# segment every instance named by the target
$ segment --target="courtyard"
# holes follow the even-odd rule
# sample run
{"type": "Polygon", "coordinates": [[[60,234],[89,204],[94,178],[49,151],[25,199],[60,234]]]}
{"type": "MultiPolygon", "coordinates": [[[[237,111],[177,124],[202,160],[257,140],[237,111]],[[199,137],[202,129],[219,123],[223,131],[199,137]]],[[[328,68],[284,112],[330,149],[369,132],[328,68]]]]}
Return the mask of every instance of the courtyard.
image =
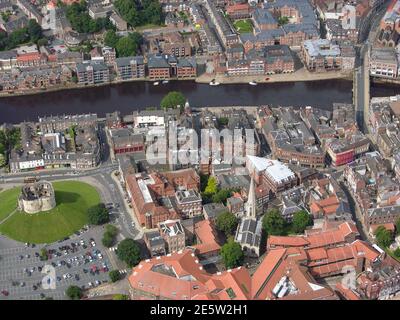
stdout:
{"type": "Polygon", "coordinates": [[[253,27],[252,23],[250,19],[247,19],[243,20],[237,20],[233,23],[236,30],[240,33],[250,33],[253,31],[253,27]]]}

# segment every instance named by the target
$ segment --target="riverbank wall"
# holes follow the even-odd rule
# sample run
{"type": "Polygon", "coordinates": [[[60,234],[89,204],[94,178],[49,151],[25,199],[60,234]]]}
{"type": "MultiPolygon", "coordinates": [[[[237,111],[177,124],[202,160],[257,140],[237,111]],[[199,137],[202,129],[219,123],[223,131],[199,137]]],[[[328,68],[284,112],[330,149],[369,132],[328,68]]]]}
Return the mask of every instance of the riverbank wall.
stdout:
{"type": "MultiPolygon", "coordinates": [[[[258,83],[283,83],[330,80],[339,79],[348,80],[352,80],[352,72],[340,72],[336,71],[319,73],[312,73],[303,68],[292,73],[268,75],[248,76],[231,76],[221,75],[203,74],[195,78],[175,79],[171,79],[168,81],[194,81],[201,84],[209,84],[210,81],[214,79],[221,84],[247,84],[251,81],[254,81],[258,83]]],[[[45,89],[41,88],[28,90],[9,92],[0,92],[0,97],[7,97],[33,95],[66,90],[75,90],[108,86],[112,86],[124,83],[145,82],[155,82],[147,78],[143,79],[134,79],[127,81],[121,81],[115,80],[105,83],[90,85],[82,85],[74,84],[62,85],[46,88],[45,89]]]]}

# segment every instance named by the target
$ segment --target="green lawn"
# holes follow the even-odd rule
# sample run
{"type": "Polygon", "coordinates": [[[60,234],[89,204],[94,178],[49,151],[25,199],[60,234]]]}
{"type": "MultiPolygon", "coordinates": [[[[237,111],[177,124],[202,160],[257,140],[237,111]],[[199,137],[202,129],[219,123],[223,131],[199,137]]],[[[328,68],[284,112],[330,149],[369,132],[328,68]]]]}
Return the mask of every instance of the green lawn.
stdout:
{"type": "MultiPolygon", "coordinates": [[[[35,214],[28,214],[18,211],[10,218],[0,225],[0,233],[14,239],[22,242],[39,243],[51,243],[70,235],[74,232],[80,229],[83,225],[87,224],[87,209],[90,207],[99,203],[100,199],[99,195],[95,188],[85,183],[74,181],[53,182],[56,195],[56,201],[57,205],[53,210],[35,214]]],[[[4,196],[9,207],[11,202],[16,196],[12,193],[4,196]]],[[[0,211],[0,216],[4,213],[0,211]]],[[[1,192],[0,196],[4,195],[1,192]]]]}
{"type": "Polygon", "coordinates": [[[19,195],[20,191],[20,188],[16,187],[14,188],[5,190],[0,193],[0,222],[4,219],[12,212],[16,209],[17,205],[17,199],[19,195]]]}
{"type": "Polygon", "coordinates": [[[253,31],[253,27],[252,23],[250,19],[245,19],[247,20],[238,20],[234,21],[234,26],[239,33],[249,33],[253,31]]]}
{"type": "Polygon", "coordinates": [[[161,25],[153,24],[145,24],[147,25],[138,26],[134,28],[135,31],[140,32],[144,30],[151,29],[157,29],[167,27],[163,24],[161,25]]]}

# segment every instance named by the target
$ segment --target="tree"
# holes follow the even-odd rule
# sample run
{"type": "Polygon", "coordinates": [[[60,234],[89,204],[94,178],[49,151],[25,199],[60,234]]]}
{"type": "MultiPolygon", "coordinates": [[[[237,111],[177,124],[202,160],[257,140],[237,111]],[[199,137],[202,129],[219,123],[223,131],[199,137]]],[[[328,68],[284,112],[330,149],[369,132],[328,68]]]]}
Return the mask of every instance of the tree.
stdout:
{"type": "Polygon", "coordinates": [[[74,3],[66,7],[66,16],[71,25],[73,29],[80,33],[95,33],[100,31],[104,29],[112,29],[113,27],[112,23],[110,22],[108,18],[100,18],[93,20],[88,13],[87,5],[85,1],[81,1],[80,3],[74,3]]]}
{"type": "Polygon", "coordinates": [[[285,16],[282,16],[278,18],[278,25],[281,26],[286,24],[289,23],[289,18],[285,16]]]}
{"type": "Polygon", "coordinates": [[[221,117],[217,119],[219,126],[224,126],[228,125],[229,121],[230,120],[226,117],[221,117]]]}
{"type": "Polygon", "coordinates": [[[129,267],[132,267],[138,264],[140,260],[140,249],[138,245],[133,239],[127,238],[126,238],[119,243],[117,249],[117,255],[119,259],[125,262],[126,262],[129,267]]]}
{"type": "Polygon", "coordinates": [[[392,235],[390,231],[388,230],[383,226],[380,226],[376,229],[375,234],[376,240],[378,245],[383,248],[385,248],[389,247],[392,242],[392,235]]]}
{"type": "Polygon", "coordinates": [[[223,245],[220,251],[220,254],[224,263],[225,267],[230,269],[241,265],[243,261],[244,257],[244,255],[242,250],[240,244],[236,243],[232,238],[230,239],[229,239],[227,243],[223,245]]]}
{"type": "Polygon", "coordinates": [[[121,275],[119,271],[117,270],[113,270],[109,272],[109,275],[110,279],[113,283],[116,282],[121,279],[121,275]]]}
{"type": "Polygon", "coordinates": [[[128,300],[128,296],[123,294],[116,294],[113,296],[113,300],[128,300]]]}
{"type": "Polygon", "coordinates": [[[40,260],[42,261],[44,261],[48,260],[48,254],[46,249],[44,248],[43,247],[40,251],[40,260]]]}
{"type": "Polygon", "coordinates": [[[5,156],[1,153],[0,154],[0,167],[2,167],[6,165],[6,160],[5,156]]]}
{"type": "Polygon", "coordinates": [[[199,174],[200,180],[200,188],[202,192],[204,192],[208,182],[209,176],[200,172],[199,174]]]}
{"type": "Polygon", "coordinates": [[[400,259],[400,247],[399,247],[395,249],[393,253],[395,257],[400,259]]]}
{"type": "Polygon", "coordinates": [[[218,186],[217,179],[214,177],[209,177],[207,183],[206,187],[204,191],[204,193],[210,195],[214,195],[218,190],[218,186]]]}
{"type": "Polygon", "coordinates": [[[217,193],[212,196],[212,201],[216,203],[223,203],[225,204],[227,198],[231,197],[232,193],[232,190],[228,189],[220,189],[222,190],[218,190],[217,193]]]}
{"type": "Polygon", "coordinates": [[[183,110],[186,100],[185,96],[180,92],[175,91],[171,91],[173,92],[169,92],[166,96],[165,95],[160,104],[160,105],[163,109],[176,108],[180,105],[181,110],[183,110]]]}
{"type": "Polygon", "coordinates": [[[293,232],[298,233],[302,233],[305,231],[306,227],[312,224],[312,219],[310,215],[307,211],[303,210],[294,213],[292,224],[292,228],[293,232]]]}
{"type": "Polygon", "coordinates": [[[115,242],[115,238],[118,232],[118,228],[113,225],[110,224],[105,227],[106,230],[104,234],[103,233],[102,244],[106,247],[111,247],[113,246],[115,242]]]}
{"type": "Polygon", "coordinates": [[[93,206],[88,209],[88,219],[90,224],[95,225],[100,225],[109,222],[109,216],[108,211],[103,203],[100,203],[100,204],[93,206]]]}
{"type": "Polygon", "coordinates": [[[102,239],[102,243],[105,247],[109,248],[113,246],[114,244],[114,237],[112,237],[109,233],[105,232],[102,239]]]}
{"type": "Polygon", "coordinates": [[[267,212],[264,216],[262,222],[263,229],[265,230],[268,235],[284,235],[286,230],[286,222],[283,218],[280,213],[277,209],[272,209],[267,212]]]}
{"type": "Polygon", "coordinates": [[[120,38],[116,33],[114,30],[108,30],[105,35],[104,38],[104,44],[107,46],[114,48],[116,48],[118,41],[120,38]]]}
{"type": "Polygon", "coordinates": [[[42,31],[41,27],[35,20],[31,19],[28,23],[27,30],[31,41],[36,43],[38,40],[42,38],[42,31]]]}
{"type": "Polygon", "coordinates": [[[396,234],[399,235],[400,235],[400,217],[399,220],[398,218],[395,224],[396,226],[396,234]]]}
{"type": "Polygon", "coordinates": [[[116,45],[116,50],[119,58],[120,57],[125,57],[135,55],[137,50],[137,44],[129,37],[123,37],[119,39],[116,45]]]}
{"type": "Polygon", "coordinates": [[[232,235],[236,229],[238,223],[238,219],[232,213],[228,212],[224,212],[217,217],[216,221],[216,225],[217,229],[225,233],[226,236],[232,235]]]}
{"type": "Polygon", "coordinates": [[[48,44],[48,40],[46,38],[42,38],[37,41],[37,45],[40,47],[42,46],[46,46],[48,44]]]}
{"type": "Polygon", "coordinates": [[[16,47],[21,44],[29,42],[30,38],[28,33],[27,28],[22,28],[16,30],[9,34],[5,41],[4,46],[6,50],[12,49],[16,47]]]}
{"type": "Polygon", "coordinates": [[[118,232],[118,228],[115,226],[111,224],[107,224],[109,225],[106,225],[105,230],[106,228],[106,233],[110,234],[113,238],[114,237],[116,236],[118,232]]]}
{"type": "Polygon", "coordinates": [[[66,291],[66,295],[71,299],[73,300],[77,300],[81,299],[83,295],[82,293],[82,289],[80,287],[72,285],[73,286],[69,286],[66,291]]]}
{"type": "Polygon", "coordinates": [[[161,6],[158,0],[144,0],[140,1],[124,0],[116,0],[114,3],[115,6],[120,15],[128,22],[128,24],[134,27],[141,25],[149,24],[153,24],[160,25],[163,19],[163,15],[161,6]]]}

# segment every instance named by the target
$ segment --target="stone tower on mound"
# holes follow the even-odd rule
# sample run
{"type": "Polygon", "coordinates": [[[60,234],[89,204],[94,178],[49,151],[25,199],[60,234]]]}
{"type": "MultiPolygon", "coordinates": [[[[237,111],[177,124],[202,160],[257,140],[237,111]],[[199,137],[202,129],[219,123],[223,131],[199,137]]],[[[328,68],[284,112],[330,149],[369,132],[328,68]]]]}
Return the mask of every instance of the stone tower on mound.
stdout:
{"type": "Polygon", "coordinates": [[[42,181],[42,182],[29,183],[24,185],[21,190],[21,193],[18,200],[18,207],[20,210],[30,214],[46,211],[53,209],[56,205],[55,197],[55,193],[52,184],[49,182],[42,181]]]}

